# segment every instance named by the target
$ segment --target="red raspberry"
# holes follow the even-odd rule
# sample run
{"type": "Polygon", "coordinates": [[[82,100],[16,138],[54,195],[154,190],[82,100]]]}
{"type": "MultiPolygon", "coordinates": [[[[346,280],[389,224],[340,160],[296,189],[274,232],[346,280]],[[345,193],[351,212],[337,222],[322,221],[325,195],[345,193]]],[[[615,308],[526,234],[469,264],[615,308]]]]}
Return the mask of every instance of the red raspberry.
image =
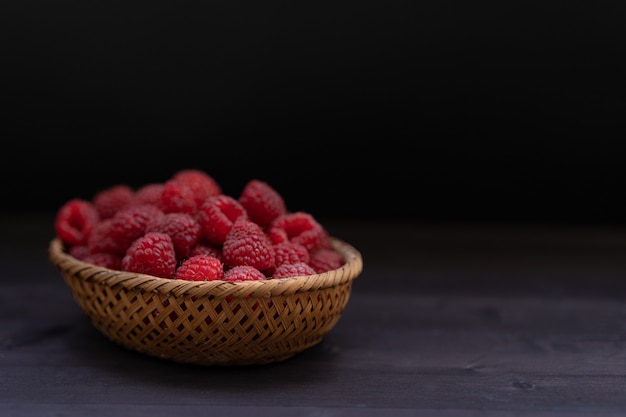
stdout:
{"type": "Polygon", "coordinates": [[[148,223],[155,222],[164,215],[162,211],[155,206],[151,205],[139,205],[125,208],[115,214],[113,218],[107,219],[100,224],[98,228],[98,236],[89,240],[90,249],[92,253],[99,252],[106,252],[113,253],[123,256],[134,240],[144,235],[146,231],[148,223]]]}
{"type": "Polygon", "coordinates": [[[190,249],[189,257],[202,254],[209,255],[217,258],[221,260],[222,258],[221,252],[221,248],[209,244],[199,243],[190,249]]]}
{"type": "Polygon", "coordinates": [[[281,215],[274,220],[269,226],[269,230],[268,234],[278,234],[279,232],[271,229],[280,229],[286,232],[288,239],[293,242],[301,244],[311,253],[322,248],[331,248],[329,235],[320,223],[319,224],[311,214],[303,212],[295,212],[281,215]]]}
{"type": "Polygon", "coordinates": [[[195,169],[186,169],[177,172],[173,175],[172,180],[180,184],[185,186],[191,190],[198,208],[208,197],[219,195],[222,193],[221,187],[214,178],[203,171],[195,169]]]}
{"type": "Polygon", "coordinates": [[[101,219],[111,218],[115,213],[128,205],[134,197],[134,190],[127,185],[119,184],[120,185],[115,185],[99,192],[93,197],[92,201],[99,213],[101,219]]]}
{"type": "Polygon", "coordinates": [[[299,262],[309,263],[310,256],[308,250],[302,245],[298,243],[292,242],[284,242],[274,245],[275,259],[275,266],[279,266],[285,263],[293,264],[299,262]]]}
{"type": "Polygon", "coordinates": [[[238,220],[232,227],[224,242],[222,249],[222,258],[225,264],[230,267],[241,265],[247,265],[252,266],[262,271],[274,267],[275,255],[273,246],[259,225],[249,220],[238,220]]]}
{"type": "Polygon", "coordinates": [[[67,247],[86,244],[88,238],[92,230],[100,220],[98,212],[92,203],[82,199],[76,198],[68,201],[60,207],[55,217],[54,228],[57,236],[67,247]]]}
{"type": "Polygon", "coordinates": [[[247,213],[244,207],[235,199],[227,195],[221,194],[222,195],[209,197],[205,201],[200,207],[197,214],[197,218],[203,230],[203,237],[210,243],[219,246],[223,244],[234,223],[239,219],[248,219],[247,213]]]}
{"type": "Polygon", "coordinates": [[[278,216],[286,213],[286,208],[285,203],[281,195],[267,183],[257,179],[253,179],[246,184],[238,200],[246,210],[250,219],[260,225],[261,227],[265,227],[278,216]]]}
{"type": "Polygon", "coordinates": [[[283,264],[277,267],[275,271],[272,276],[273,279],[296,277],[297,276],[307,276],[312,275],[317,273],[312,267],[307,264],[303,262],[298,262],[293,264],[283,264]]]}
{"type": "Polygon", "coordinates": [[[202,230],[199,224],[194,217],[186,213],[168,213],[158,217],[153,221],[149,222],[146,228],[146,232],[158,232],[168,234],[171,238],[176,252],[176,256],[179,261],[189,256],[190,249],[197,244],[202,234],[202,230]]]}
{"type": "Polygon", "coordinates": [[[114,238],[110,234],[111,225],[114,219],[110,218],[109,219],[105,219],[96,224],[91,233],[87,241],[87,246],[89,250],[89,253],[96,253],[107,252],[120,254],[124,254],[126,250],[116,249],[118,246],[114,238]]]}
{"type": "Polygon", "coordinates": [[[271,227],[265,231],[268,237],[273,244],[277,244],[286,242],[290,241],[286,231],[282,229],[275,227],[271,227]]]}
{"type": "Polygon", "coordinates": [[[286,241],[273,245],[275,254],[275,265],[263,271],[267,276],[271,276],[275,271],[276,267],[285,263],[294,263],[301,262],[308,263],[309,259],[309,254],[307,249],[303,246],[294,242],[286,241]]]}
{"type": "Polygon", "coordinates": [[[149,183],[139,188],[135,193],[132,200],[128,205],[141,205],[145,204],[158,205],[161,198],[161,195],[165,186],[161,183],[149,183]]]}
{"type": "Polygon", "coordinates": [[[110,269],[119,270],[121,267],[121,257],[115,254],[109,253],[94,253],[86,256],[82,259],[84,262],[110,269]]]}
{"type": "Polygon", "coordinates": [[[229,269],[224,272],[223,280],[231,282],[238,282],[258,280],[266,280],[267,278],[263,273],[256,268],[252,266],[246,265],[238,265],[240,266],[235,266],[229,269]]]}
{"type": "Polygon", "coordinates": [[[170,236],[164,233],[147,233],[134,241],[128,249],[121,262],[121,269],[125,271],[147,274],[164,278],[171,278],[174,276],[177,264],[174,247],[170,236]]]}
{"type": "Polygon", "coordinates": [[[309,264],[317,273],[321,273],[337,269],[341,267],[344,263],[342,256],[337,252],[331,249],[320,249],[312,254],[310,258],[309,264]]]}
{"type": "Polygon", "coordinates": [[[208,255],[196,255],[185,260],[177,269],[174,278],[179,279],[193,281],[206,281],[223,279],[222,278],[224,274],[223,265],[218,258],[208,255]]]}
{"type": "MultiPolygon", "coordinates": [[[[73,257],[77,259],[81,260],[90,254],[89,248],[88,245],[74,245],[76,246],[71,246],[68,251],[68,254],[73,257]]],[[[97,227],[97,225],[94,229],[94,231],[97,227]]],[[[92,233],[93,235],[93,230],[92,233]]]]}
{"type": "Polygon", "coordinates": [[[164,183],[163,189],[157,206],[165,213],[178,212],[182,212],[190,214],[195,214],[198,208],[193,191],[193,190],[184,184],[173,180],[169,180],[164,183]]]}

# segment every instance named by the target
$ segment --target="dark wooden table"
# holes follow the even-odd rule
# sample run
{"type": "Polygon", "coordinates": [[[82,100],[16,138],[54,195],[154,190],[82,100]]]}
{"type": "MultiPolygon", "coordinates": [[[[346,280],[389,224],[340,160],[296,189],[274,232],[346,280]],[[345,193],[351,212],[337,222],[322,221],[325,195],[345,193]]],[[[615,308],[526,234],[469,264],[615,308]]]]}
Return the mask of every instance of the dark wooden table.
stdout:
{"type": "Polygon", "coordinates": [[[342,319],[320,344],[282,363],[251,367],[212,368],[177,364],[128,351],[108,341],[93,328],[74,302],[59,273],[47,261],[47,245],[53,234],[51,215],[2,216],[0,318],[0,415],[8,417],[35,416],[168,416],[177,415],[292,416],[535,415],[626,415],[626,231],[606,228],[524,227],[347,222],[326,222],[328,230],[359,248],[364,258],[364,271],[354,284],[352,295],[342,319]]]}

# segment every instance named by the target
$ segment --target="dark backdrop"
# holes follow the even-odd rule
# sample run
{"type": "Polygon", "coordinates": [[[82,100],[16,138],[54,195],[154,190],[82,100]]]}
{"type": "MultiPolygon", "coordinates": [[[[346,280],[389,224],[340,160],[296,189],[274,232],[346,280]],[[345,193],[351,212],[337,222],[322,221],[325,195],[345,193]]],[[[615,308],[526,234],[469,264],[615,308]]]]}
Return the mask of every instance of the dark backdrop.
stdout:
{"type": "Polygon", "coordinates": [[[620,201],[626,184],[623,153],[618,148],[624,137],[624,8],[620,2],[587,2],[586,6],[554,1],[508,1],[487,5],[464,1],[256,2],[99,2],[2,1],[2,60],[3,212],[52,211],[72,196],[90,197],[98,190],[119,182],[135,186],[163,180],[179,168],[201,168],[215,177],[229,194],[237,194],[245,182],[254,177],[268,181],[283,194],[291,210],[307,210],[324,218],[442,222],[481,222],[625,225],[624,206],[620,201]]]}

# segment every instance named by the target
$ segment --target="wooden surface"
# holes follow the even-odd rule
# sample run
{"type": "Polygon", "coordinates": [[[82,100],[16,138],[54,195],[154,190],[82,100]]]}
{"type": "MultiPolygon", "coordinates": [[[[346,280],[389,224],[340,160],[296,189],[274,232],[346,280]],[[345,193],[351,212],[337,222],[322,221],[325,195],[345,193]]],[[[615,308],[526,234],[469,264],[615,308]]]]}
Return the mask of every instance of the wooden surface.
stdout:
{"type": "Polygon", "coordinates": [[[626,415],[626,230],[569,228],[380,224],[342,222],[326,223],[330,231],[362,251],[365,271],[355,282],[351,298],[339,323],[320,344],[285,362],[254,367],[217,368],[180,365],[128,351],[107,341],[90,324],[78,308],[57,271],[47,262],[47,244],[52,235],[50,216],[2,217],[0,316],[0,416],[170,416],[174,415],[345,416],[570,415],[626,415]]]}

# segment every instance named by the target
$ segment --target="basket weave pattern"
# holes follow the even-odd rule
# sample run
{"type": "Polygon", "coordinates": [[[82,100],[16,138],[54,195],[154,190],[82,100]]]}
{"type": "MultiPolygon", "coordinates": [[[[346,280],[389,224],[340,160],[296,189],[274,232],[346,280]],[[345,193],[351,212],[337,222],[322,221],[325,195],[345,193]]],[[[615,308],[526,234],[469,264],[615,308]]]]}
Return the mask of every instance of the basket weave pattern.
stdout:
{"type": "Polygon", "coordinates": [[[343,241],[332,237],[333,248],[342,254],[346,262],[341,268],[313,276],[234,283],[223,281],[189,281],[160,278],[148,275],[107,269],[79,261],[66,253],[62,243],[57,239],[51,240],[48,253],[50,261],[61,273],[75,300],[96,328],[110,340],[130,350],[177,362],[201,365],[241,365],[264,364],[285,360],[320,342],[339,320],[349,300],[353,281],[362,272],[362,257],[355,248],[343,241]]]}

